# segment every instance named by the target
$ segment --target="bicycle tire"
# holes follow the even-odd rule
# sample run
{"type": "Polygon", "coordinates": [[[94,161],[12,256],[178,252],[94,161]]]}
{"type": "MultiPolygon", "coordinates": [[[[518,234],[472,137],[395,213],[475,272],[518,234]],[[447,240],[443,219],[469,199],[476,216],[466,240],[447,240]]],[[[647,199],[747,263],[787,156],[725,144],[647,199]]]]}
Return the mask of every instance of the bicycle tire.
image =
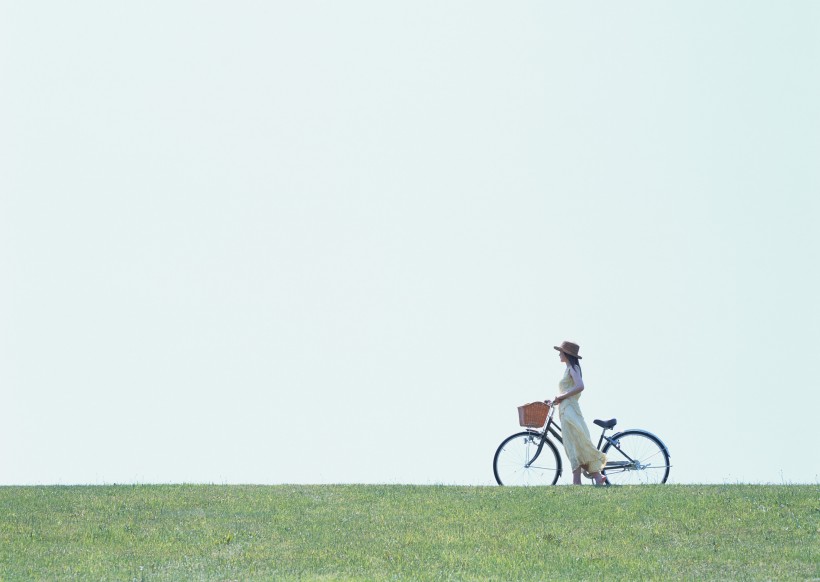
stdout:
{"type": "Polygon", "coordinates": [[[533,431],[524,431],[507,437],[498,447],[494,456],[493,465],[494,474],[498,484],[508,486],[526,486],[555,485],[562,472],[561,457],[554,443],[549,438],[544,438],[544,443],[534,465],[526,466],[534,456],[543,437],[541,433],[533,431]]]}
{"type": "Polygon", "coordinates": [[[603,453],[607,455],[607,463],[602,472],[608,482],[615,485],[638,484],[662,484],[667,481],[670,468],[669,453],[663,442],[656,436],[649,432],[637,429],[631,429],[616,434],[611,439],[602,449],[603,453]],[[617,447],[611,443],[617,443],[617,447]]]}

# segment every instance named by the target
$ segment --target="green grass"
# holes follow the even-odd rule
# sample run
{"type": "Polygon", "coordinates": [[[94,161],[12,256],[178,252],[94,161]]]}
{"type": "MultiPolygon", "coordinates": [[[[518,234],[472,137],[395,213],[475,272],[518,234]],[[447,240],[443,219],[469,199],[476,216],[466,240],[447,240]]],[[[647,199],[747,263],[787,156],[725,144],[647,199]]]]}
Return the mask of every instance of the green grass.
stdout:
{"type": "Polygon", "coordinates": [[[141,485],[88,487],[0,487],[0,580],[61,579],[102,580],[388,579],[519,580],[571,579],[624,580],[647,579],[694,579],[803,580],[820,578],[820,486],[652,486],[611,488],[575,487],[516,488],[421,486],[262,486],[141,485]]]}

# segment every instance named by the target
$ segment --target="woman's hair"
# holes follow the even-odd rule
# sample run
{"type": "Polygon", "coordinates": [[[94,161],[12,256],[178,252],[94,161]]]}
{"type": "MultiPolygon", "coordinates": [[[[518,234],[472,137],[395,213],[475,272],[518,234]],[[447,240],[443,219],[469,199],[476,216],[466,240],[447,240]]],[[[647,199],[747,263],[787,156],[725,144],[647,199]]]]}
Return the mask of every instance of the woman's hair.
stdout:
{"type": "Polygon", "coordinates": [[[571,355],[564,352],[565,357],[572,368],[577,368],[578,372],[582,377],[582,373],[579,361],[577,357],[571,355]]]}

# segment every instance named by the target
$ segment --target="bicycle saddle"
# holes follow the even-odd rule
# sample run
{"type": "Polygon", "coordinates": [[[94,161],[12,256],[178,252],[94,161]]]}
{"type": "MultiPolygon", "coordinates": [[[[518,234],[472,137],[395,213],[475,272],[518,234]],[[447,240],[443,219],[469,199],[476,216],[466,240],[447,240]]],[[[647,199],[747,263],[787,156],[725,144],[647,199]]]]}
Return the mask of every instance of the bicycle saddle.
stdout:
{"type": "Polygon", "coordinates": [[[605,429],[612,429],[617,423],[617,419],[613,419],[615,418],[605,421],[597,419],[593,420],[594,424],[595,424],[605,429]]]}

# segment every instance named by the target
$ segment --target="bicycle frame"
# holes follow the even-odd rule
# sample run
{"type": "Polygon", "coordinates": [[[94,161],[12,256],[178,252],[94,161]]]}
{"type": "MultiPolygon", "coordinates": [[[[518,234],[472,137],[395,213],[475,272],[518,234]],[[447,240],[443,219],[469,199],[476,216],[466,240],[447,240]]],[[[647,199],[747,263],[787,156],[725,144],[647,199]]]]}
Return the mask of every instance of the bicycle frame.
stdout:
{"type": "MultiPolygon", "coordinates": [[[[603,429],[596,448],[600,451],[605,440],[611,446],[627,459],[626,461],[610,461],[609,459],[603,469],[603,471],[621,469],[621,470],[636,469],[643,469],[647,466],[641,464],[622,450],[618,439],[623,432],[616,433],[611,437],[606,436],[607,428],[603,429]]],[[[546,440],[552,435],[557,441],[563,445],[563,440],[561,434],[561,427],[553,419],[555,408],[551,407],[547,421],[542,431],[533,431],[534,435],[541,436],[536,452],[524,468],[529,468],[537,459],[540,455],[546,440]]],[[[649,435],[658,438],[647,431],[640,431],[649,435]]]]}

